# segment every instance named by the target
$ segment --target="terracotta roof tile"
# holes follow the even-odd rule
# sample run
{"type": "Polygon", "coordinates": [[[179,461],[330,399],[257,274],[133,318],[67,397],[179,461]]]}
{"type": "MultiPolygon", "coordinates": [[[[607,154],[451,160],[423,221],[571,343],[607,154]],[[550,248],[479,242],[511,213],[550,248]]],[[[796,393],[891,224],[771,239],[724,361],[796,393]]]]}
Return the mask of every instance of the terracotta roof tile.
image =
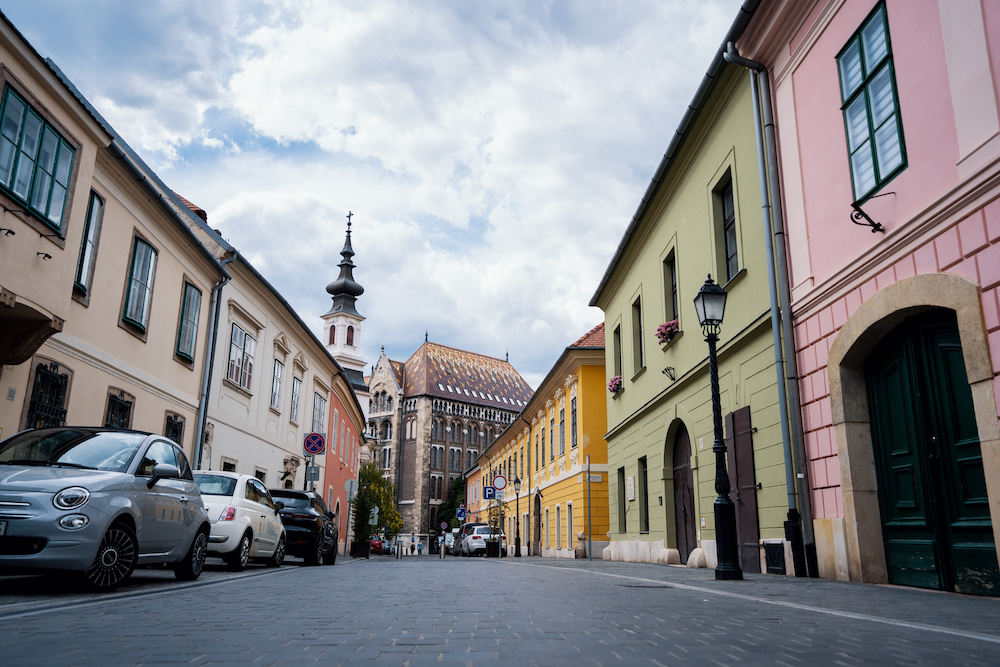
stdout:
{"type": "Polygon", "coordinates": [[[179,199],[190,209],[204,221],[207,222],[207,214],[205,210],[195,205],[191,202],[175,191],[174,190],[174,195],[179,199]]]}
{"type": "Polygon", "coordinates": [[[523,409],[533,392],[527,383],[507,361],[440,345],[426,342],[406,362],[404,396],[429,395],[493,408],[510,410],[518,412],[523,409]]]}
{"type": "Polygon", "coordinates": [[[602,322],[574,343],[567,348],[569,349],[605,349],[605,326],[602,322]]]}

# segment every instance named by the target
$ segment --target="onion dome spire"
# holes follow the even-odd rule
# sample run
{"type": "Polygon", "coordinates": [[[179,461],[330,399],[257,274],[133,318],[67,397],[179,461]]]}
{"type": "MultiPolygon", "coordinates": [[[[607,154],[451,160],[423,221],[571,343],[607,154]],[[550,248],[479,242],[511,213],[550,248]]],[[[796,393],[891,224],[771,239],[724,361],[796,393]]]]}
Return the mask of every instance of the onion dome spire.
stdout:
{"type": "Polygon", "coordinates": [[[353,269],[355,265],[352,261],[354,253],[351,243],[351,218],[354,214],[349,211],[345,244],[341,252],[342,260],[339,265],[340,271],[338,278],[327,286],[326,291],[333,297],[333,304],[330,313],[339,312],[347,312],[360,316],[355,309],[356,298],[364,293],[364,288],[353,278],[353,269]]]}

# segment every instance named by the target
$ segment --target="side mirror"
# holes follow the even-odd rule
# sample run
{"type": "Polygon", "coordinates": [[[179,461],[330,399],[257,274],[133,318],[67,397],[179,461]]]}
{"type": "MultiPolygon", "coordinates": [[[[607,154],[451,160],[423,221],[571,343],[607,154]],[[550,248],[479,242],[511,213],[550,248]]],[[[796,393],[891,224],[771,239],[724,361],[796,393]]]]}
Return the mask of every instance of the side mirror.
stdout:
{"type": "Polygon", "coordinates": [[[332,520],[336,517],[335,516],[332,512],[328,511],[326,514],[327,518],[331,520],[332,520]]]}
{"type": "Polygon", "coordinates": [[[276,514],[280,512],[285,507],[284,503],[280,501],[276,501],[274,504],[275,508],[275,512],[276,514]]]}
{"type": "Polygon", "coordinates": [[[160,479],[169,478],[176,478],[180,477],[179,469],[174,465],[162,463],[154,465],[151,478],[147,483],[147,488],[152,488],[160,479]]]}

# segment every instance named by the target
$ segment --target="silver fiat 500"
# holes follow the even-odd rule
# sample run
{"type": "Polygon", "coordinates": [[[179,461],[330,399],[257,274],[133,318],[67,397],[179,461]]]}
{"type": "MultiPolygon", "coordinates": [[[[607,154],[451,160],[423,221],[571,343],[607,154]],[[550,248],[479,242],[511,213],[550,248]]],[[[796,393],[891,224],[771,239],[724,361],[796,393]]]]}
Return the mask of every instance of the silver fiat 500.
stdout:
{"type": "Polygon", "coordinates": [[[193,580],[200,576],[205,562],[210,524],[185,454],[178,445],[163,436],[135,431],[85,427],[61,427],[23,431],[0,443],[0,573],[66,571],[78,573],[93,589],[108,590],[128,580],[136,566],[169,564],[179,580],[193,580]]]}

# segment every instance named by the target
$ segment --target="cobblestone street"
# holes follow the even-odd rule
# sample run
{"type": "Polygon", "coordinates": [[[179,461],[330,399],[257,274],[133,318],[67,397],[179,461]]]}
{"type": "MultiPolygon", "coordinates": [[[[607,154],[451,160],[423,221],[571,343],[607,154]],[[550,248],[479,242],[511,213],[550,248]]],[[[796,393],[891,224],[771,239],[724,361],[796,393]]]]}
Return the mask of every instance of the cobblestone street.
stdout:
{"type": "Polygon", "coordinates": [[[745,582],[715,582],[711,571],[642,564],[539,559],[447,558],[426,556],[400,559],[373,556],[370,560],[343,558],[333,567],[254,568],[239,576],[211,572],[194,584],[176,584],[168,571],[137,571],[135,585],[106,596],[30,594],[30,581],[15,595],[8,579],[0,592],[0,652],[6,665],[192,664],[197,665],[320,663],[326,665],[369,663],[397,665],[479,665],[507,659],[519,665],[706,664],[849,664],[1000,665],[1000,600],[911,589],[750,574],[745,582]]]}

